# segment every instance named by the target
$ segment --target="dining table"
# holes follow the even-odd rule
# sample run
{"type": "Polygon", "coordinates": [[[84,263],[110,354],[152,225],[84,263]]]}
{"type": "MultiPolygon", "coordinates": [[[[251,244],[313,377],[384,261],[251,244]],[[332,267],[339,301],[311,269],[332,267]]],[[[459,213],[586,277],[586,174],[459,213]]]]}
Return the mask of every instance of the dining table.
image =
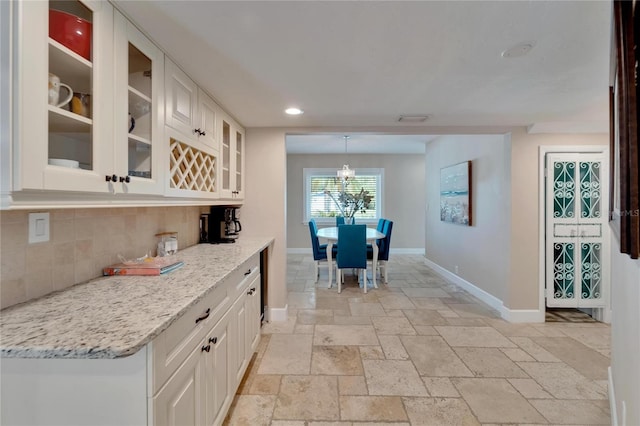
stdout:
{"type": "MultiPolygon", "coordinates": [[[[327,240],[327,247],[326,249],[329,273],[328,282],[328,288],[332,288],[333,274],[333,266],[332,251],[333,245],[338,239],[338,227],[326,227],[318,230],[316,234],[318,238],[322,238],[327,240]]],[[[372,281],[374,288],[377,288],[376,277],[378,254],[379,250],[375,240],[385,238],[385,234],[375,229],[366,227],[366,241],[372,245],[373,251],[372,267],[373,271],[372,276],[372,281]]]]}

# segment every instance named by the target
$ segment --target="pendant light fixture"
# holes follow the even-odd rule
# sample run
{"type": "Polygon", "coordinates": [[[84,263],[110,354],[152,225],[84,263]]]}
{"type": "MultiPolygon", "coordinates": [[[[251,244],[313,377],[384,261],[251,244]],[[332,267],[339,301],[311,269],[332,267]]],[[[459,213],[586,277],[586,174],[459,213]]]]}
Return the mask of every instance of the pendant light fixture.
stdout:
{"type": "MultiPolygon", "coordinates": [[[[342,180],[346,181],[351,178],[355,178],[355,171],[356,170],[350,169],[348,164],[344,164],[342,169],[337,170],[337,177],[342,180]]],[[[345,135],[344,137],[345,147],[345,157],[347,153],[347,145],[349,137],[349,136],[345,135]]]]}

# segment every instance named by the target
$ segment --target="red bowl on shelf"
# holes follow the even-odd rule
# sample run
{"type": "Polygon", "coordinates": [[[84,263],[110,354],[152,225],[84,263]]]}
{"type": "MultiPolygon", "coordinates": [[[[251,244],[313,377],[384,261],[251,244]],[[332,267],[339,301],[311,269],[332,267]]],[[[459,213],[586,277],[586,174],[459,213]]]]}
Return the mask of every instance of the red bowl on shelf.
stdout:
{"type": "Polygon", "coordinates": [[[91,51],[92,23],[69,13],[51,9],[49,12],[49,37],[55,40],[91,62],[91,51]]]}

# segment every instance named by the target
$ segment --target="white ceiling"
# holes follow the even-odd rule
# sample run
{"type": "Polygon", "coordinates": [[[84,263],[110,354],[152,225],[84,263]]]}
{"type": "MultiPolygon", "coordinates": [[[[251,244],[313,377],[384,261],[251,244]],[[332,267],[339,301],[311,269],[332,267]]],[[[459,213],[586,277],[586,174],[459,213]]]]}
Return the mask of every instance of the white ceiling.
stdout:
{"type": "MultiPolygon", "coordinates": [[[[417,129],[469,126],[526,126],[557,131],[607,131],[611,2],[603,1],[254,1],[116,1],[116,5],[136,21],[172,58],[246,127],[347,128],[397,128],[400,135],[417,129]],[[521,42],[531,42],[535,45],[528,55],[504,59],[500,52],[521,42]],[[417,125],[397,123],[399,115],[429,114],[429,121],[417,125]],[[282,110],[295,104],[306,112],[298,117],[286,116],[282,110]]],[[[409,150],[415,141],[409,136],[398,137],[397,144],[408,138],[409,150]]],[[[317,136],[323,145],[330,142],[317,136]]],[[[353,139],[353,150],[359,144],[353,139]]]]}

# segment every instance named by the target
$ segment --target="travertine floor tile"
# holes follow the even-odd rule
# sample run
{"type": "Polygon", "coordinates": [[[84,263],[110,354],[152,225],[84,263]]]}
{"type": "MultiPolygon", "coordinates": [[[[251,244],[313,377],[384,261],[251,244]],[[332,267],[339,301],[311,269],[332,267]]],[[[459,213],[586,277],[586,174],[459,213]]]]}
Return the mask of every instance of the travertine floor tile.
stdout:
{"type": "Polygon", "coordinates": [[[326,375],[362,375],[363,371],[361,359],[359,350],[357,346],[314,346],[313,351],[311,365],[311,374],[326,375]]]}
{"type": "Polygon", "coordinates": [[[339,376],[338,381],[339,391],[340,395],[368,395],[368,392],[364,376],[339,376]]]}
{"type": "Polygon", "coordinates": [[[376,345],[379,343],[373,326],[359,325],[317,325],[315,331],[313,345],[376,345]]]}
{"type": "Polygon", "coordinates": [[[264,324],[261,341],[234,400],[225,425],[322,426],[438,426],[447,424],[537,426],[545,424],[566,425],[608,424],[610,416],[607,395],[606,367],[610,364],[610,327],[600,323],[573,323],[513,324],[496,317],[493,310],[455,285],[444,280],[424,265],[424,257],[416,255],[392,255],[389,284],[364,294],[352,281],[339,295],[334,287],[326,290],[327,270],[322,268],[320,282],[314,284],[312,255],[292,255],[287,258],[287,283],[289,291],[289,319],[285,322],[264,324]]]}
{"type": "Polygon", "coordinates": [[[350,302],[349,306],[352,316],[386,316],[386,312],[380,303],[358,303],[350,302]]]}
{"type": "Polygon", "coordinates": [[[545,418],[514,388],[505,379],[483,378],[454,378],[452,381],[464,399],[471,408],[480,422],[491,422],[538,423],[546,423],[545,418]]]}
{"type": "Polygon", "coordinates": [[[553,337],[539,337],[531,339],[536,343],[551,353],[556,357],[573,368],[587,378],[597,380],[604,380],[608,379],[607,370],[611,360],[596,351],[571,338],[553,337]]]}
{"type": "Polygon", "coordinates": [[[440,377],[473,376],[473,374],[440,336],[402,336],[401,340],[418,371],[420,375],[425,376],[440,377]]]}
{"type": "Polygon", "coordinates": [[[439,288],[403,288],[403,293],[412,299],[415,298],[447,298],[451,295],[439,288]]]}
{"type": "Polygon", "coordinates": [[[227,418],[225,424],[231,426],[266,426],[270,425],[274,405],[277,397],[273,395],[238,395],[233,408],[229,413],[227,418]]]}
{"type": "Polygon", "coordinates": [[[273,419],[283,419],[336,420],[340,419],[339,415],[337,378],[329,376],[283,376],[280,391],[275,404],[273,419]]]}
{"type": "Polygon", "coordinates": [[[395,360],[406,360],[410,358],[403,346],[398,336],[394,335],[379,335],[378,337],[386,359],[395,360]]]}
{"type": "Polygon", "coordinates": [[[433,397],[461,397],[457,390],[448,377],[423,377],[423,381],[429,393],[433,397]]]}
{"type": "Polygon", "coordinates": [[[499,377],[528,378],[527,374],[497,348],[468,348],[462,347],[453,349],[471,371],[478,377],[499,377]]]}
{"type": "Polygon", "coordinates": [[[370,421],[368,422],[381,421],[391,422],[398,421],[405,421],[409,420],[400,397],[384,396],[340,396],[340,414],[342,420],[363,421],[370,421]]]}
{"type": "Polygon", "coordinates": [[[253,380],[249,389],[248,393],[256,395],[260,394],[263,395],[277,395],[279,390],[280,385],[281,377],[280,375],[256,375],[253,380]]]}
{"type": "Polygon", "coordinates": [[[415,309],[415,306],[408,297],[403,294],[396,294],[380,297],[379,300],[380,304],[384,307],[385,310],[394,309],[415,309]]]}
{"type": "Polygon", "coordinates": [[[435,326],[436,330],[442,335],[449,345],[461,347],[516,347],[516,345],[493,328],[489,327],[473,327],[451,326],[435,326]]]}
{"type": "Polygon", "coordinates": [[[428,394],[424,385],[413,364],[409,361],[383,360],[364,360],[363,364],[367,386],[370,395],[387,395],[410,396],[427,396],[428,394]]]}
{"type": "Polygon", "coordinates": [[[610,414],[606,413],[595,404],[590,401],[562,400],[548,400],[542,399],[540,400],[532,400],[531,402],[534,407],[553,424],[577,424],[600,425],[610,425],[610,414]]]}
{"type": "Polygon", "coordinates": [[[546,392],[535,380],[531,379],[517,379],[507,379],[524,397],[529,399],[533,398],[542,399],[550,399],[554,397],[546,392]]]}
{"type": "Polygon", "coordinates": [[[511,337],[510,340],[517,344],[520,348],[527,352],[530,355],[537,361],[542,362],[561,362],[558,358],[553,355],[543,348],[538,345],[529,338],[523,337],[511,337]]]}
{"type": "Polygon", "coordinates": [[[518,348],[500,348],[501,351],[514,362],[519,361],[532,361],[530,362],[537,361],[524,351],[518,348]]]}
{"type": "Polygon", "coordinates": [[[457,398],[409,398],[405,397],[403,400],[408,415],[412,425],[452,425],[479,426],[480,424],[463,399],[457,398]]]}
{"type": "Polygon", "coordinates": [[[416,326],[418,325],[423,326],[446,325],[448,324],[445,318],[442,317],[436,310],[416,309],[403,311],[406,317],[412,325],[416,326]]]}
{"type": "Polygon", "coordinates": [[[310,368],[312,348],[312,335],[294,334],[289,335],[283,334],[276,334],[271,336],[269,344],[258,369],[258,374],[309,374],[310,368]]]}
{"type": "Polygon", "coordinates": [[[523,369],[548,392],[558,399],[607,399],[607,392],[598,384],[593,381],[586,378],[564,363],[518,362],[517,364],[523,369]]]}
{"type": "Polygon", "coordinates": [[[407,319],[403,316],[401,317],[372,317],[373,325],[374,323],[375,330],[378,335],[413,335],[417,334],[415,330],[407,319]]]}

